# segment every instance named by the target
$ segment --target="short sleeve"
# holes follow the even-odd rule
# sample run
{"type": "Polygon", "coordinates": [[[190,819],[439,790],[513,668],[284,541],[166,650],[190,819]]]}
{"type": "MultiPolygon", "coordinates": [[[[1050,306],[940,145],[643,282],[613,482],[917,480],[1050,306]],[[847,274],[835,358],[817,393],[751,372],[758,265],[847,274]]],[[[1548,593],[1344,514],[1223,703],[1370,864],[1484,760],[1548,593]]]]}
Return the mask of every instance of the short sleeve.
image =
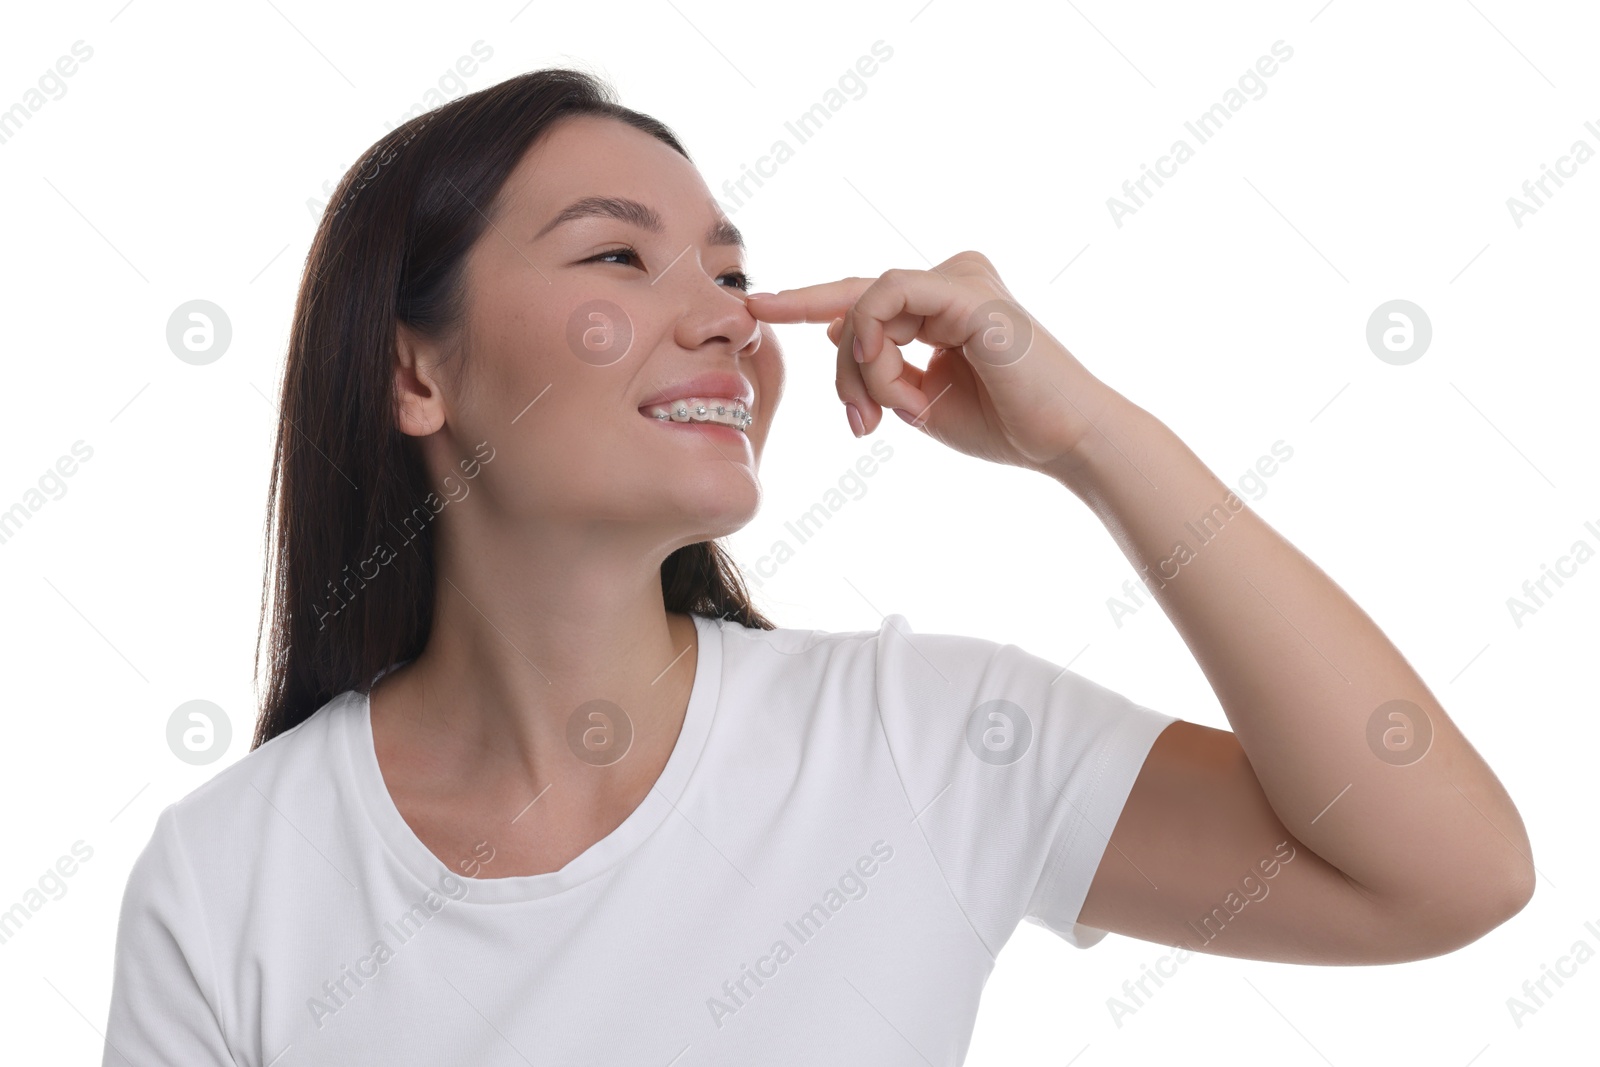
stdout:
{"type": "Polygon", "coordinates": [[[233,1067],[235,1061],[227,1047],[215,1007],[215,972],[196,885],[179,837],[176,805],[169,805],[158,817],[151,838],[134,863],[123,896],[116,935],[113,984],[102,1067],[151,1067],[158,1064],[183,1064],[189,1067],[233,1067]]]}
{"type": "Polygon", "coordinates": [[[961,635],[915,634],[901,615],[889,615],[876,636],[877,694],[881,723],[913,816],[958,904],[993,957],[1024,918],[1051,930],[1076,947],[1091,948],[1106,934],[1076,922],[1115,825],[1155,738],[1177,718],[1142,706],[1082,676],[1014,646],[961,635]]]}

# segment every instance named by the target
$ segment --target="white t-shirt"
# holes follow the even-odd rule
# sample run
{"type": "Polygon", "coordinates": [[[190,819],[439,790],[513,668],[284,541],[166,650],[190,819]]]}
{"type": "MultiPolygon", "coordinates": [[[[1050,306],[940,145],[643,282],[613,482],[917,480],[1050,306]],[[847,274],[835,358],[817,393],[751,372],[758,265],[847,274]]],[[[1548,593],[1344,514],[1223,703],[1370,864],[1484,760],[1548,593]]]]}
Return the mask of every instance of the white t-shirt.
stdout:
{"type": "Polygon", "coordinates": [[[555,873],[496,878],[492,860],[454,872],[412,833],[388,794],[374,752],[366,697],[349,690],[162,811],[128,881],[119,921],[104,1065],[545,1065],[960,1065],[995,956],[1025,917],[1086,948],[1105,935],[1075,922],[1125,800],[1156,736],[1174,720],[1016,647],[965,636],[915,633],[895,614],[875,632],[768,631],[697,616],[699,655],[682,731],[655,787],[618,828],[555,873]]]}

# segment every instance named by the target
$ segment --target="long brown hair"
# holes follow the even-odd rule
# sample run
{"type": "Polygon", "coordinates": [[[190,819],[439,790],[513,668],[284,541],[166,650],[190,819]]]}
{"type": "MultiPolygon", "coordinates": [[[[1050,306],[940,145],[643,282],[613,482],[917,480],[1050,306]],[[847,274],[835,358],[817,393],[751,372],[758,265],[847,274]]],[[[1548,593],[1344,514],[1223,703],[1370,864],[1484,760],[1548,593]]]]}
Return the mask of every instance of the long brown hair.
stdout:
{"type": "MultiPolygon", "coordinates": [[[[431,509],[418,504],[432,495],[417,446],[396,424],[393,369],[397,325],[403,322],[427,338],[459,340],[466,303],[462,280],[466,254],[485,229],[503,185],[524,154],[562,117],[579,114],[610,116],[652,135],[691,158],[668,126],[619,104],[609,84],[584,71],[556,68],[533,71],[454,100],[393,129],[345,174],[322,216],[302,274],[290,333],[264,531],[267,548],[256,656],[258,685],[264,638],[268,654],[267,685],[251,750],[304,721],[331,698],[349,689],[367,692],[381,670],[420,654],[429,637],[435,596],[431,509]],[[398,524],[416,532],[396,552],[398,524]]],[[[775,629],[752,605],[737,566],[719,542],[705,541],[676,549],[660,565],[666,610],[736,621],[749,628],[775,629]]],[[[446,373],[459,378],[462,360],[451,358],[446,373]]]]}

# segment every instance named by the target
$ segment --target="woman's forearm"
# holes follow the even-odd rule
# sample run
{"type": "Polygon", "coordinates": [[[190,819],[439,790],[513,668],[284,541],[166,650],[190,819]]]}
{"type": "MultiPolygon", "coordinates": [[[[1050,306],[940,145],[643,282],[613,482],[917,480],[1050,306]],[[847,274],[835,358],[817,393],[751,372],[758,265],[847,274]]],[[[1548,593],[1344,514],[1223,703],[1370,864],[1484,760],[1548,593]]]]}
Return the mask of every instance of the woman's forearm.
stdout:
{"type": "Polygon", "coordinates": [[[1092,415],[1096,428],[1073,457],[1073,466],[1044,469],[1092,508],[1139,573],[1199,662],[1275,813],[1293,835],[1371,896],[1403,906],[1520,907],[1534,887],[1531,851],[1521,818],[1493,772],[1461,734],[1399,651],[1337,584],[1235,496],[1166,425],[1114,392],[1092,415]]]}

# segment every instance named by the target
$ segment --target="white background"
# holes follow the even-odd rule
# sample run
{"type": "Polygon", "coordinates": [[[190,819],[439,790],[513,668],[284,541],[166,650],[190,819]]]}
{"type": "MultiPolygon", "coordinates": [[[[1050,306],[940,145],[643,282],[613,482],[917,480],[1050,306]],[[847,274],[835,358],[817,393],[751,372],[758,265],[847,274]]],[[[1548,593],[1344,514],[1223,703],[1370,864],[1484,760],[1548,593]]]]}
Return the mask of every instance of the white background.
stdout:
{"type": "MultiPolygon", "coordinates": [[[[881,39],[894,53],[823,129],[736,211],[759,290],[930,265],[966,248],[988,254],[1017,298],[1102,379],[1165,421],[1230,485],[1280,440],[1294,450],[1250,505],[1348,591],[1403,651],[1519,804],[1541,876],[1531,905],[1481,941],[1441,959],[1384,968],[1314,968],[1195,956],[1119,1028],[1106,1002],[1168,949],[1113,935],[1087,954],[1024,922],[987,985],[969,1064],[1149,1063],[1197,1053],[1284,1064],[1503,1064],[1591,1058],[1600,963],[1588,962],[1518,1027],[1506,1001],[1581,940],[1600,950],[1594,850],[1595,656],[1600,560],[1586,564],[1519,628],[1505,602],[1597,525],[1594,294],[1600,159],[1587,163],[1518,227],[1505,202],[1581,138],[1600,150],[1595,11],[1583,4],[1321,2],[1212,5],[811,2],[787,12],[693,0],[618,4],[318,5],[301,0],[212,4],[114,0],[9,10],[0,43],[0,109],[12,106],[80,39],[94,54],[0,149],[7,336],[0,510],[17,503],[79,439],[94,453],[0,550],[6,713],[0,755],[0,911],[13,905],[80,839],[94,854],[0,951],[0,1060],[99,1062],[121,888],[159,810],[246,753],[253,715],[252,669],[274,404],[296,287],[323,192],[480,40],[493,49],[469,91],[543,65],[577,63],[679,132],[714,192],[762,154],[881,39]],[[234,738],[222,761],[196,768],[174,758],[164,733],[174,707],[199,697],[225,708],[234,738]],[[224,307],[235,332],[225,357],[204,367],[178,361],[164,340],[172,309],[199,297],[224,307]],[[1379,361],[1364,340],[1368,315],[1396,297],[1420,304],[1434,327],[1430,349],[1404,367],[1379,361]],[[1183,130],[1282,39],[1294,54],[1207,144],[1183,130]],[[1182,136],[1196,156],[1119,228],[1105,202],[1182,136]]],[[[1229,724],[1186,647],[1153,604],[1115,623],[1106,603],[1135,572],[1088,510],[1051,480],[954,454],[890,417],[879,429],[895,455],[756,592],[759,607],[784,626],[859,631],[898,611],[917,629],[1011,641],[1163,711],[1220,728],[1229,724]]],[[[821,326],[782,326],[790,385],[763,462],[764,511],[729,543],[748,567],[869,448],[849,434],[821,326]]]]}

